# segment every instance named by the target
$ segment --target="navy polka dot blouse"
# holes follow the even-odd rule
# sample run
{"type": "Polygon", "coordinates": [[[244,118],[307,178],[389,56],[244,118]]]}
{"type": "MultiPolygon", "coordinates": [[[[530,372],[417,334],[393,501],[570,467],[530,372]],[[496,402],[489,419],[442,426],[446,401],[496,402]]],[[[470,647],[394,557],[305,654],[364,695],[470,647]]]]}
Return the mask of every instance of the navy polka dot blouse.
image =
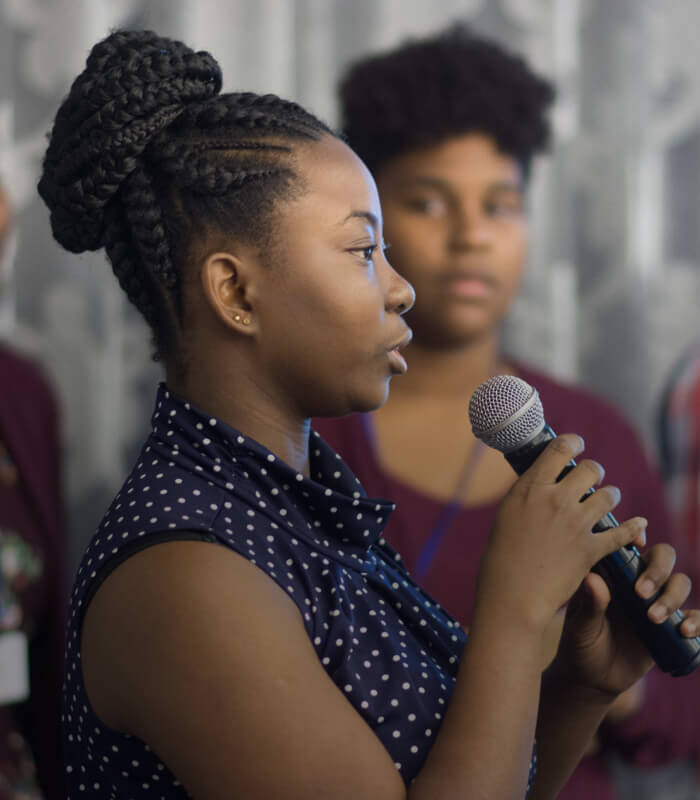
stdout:
{"type": "Polygon", "coordinates": [[[161,385],[153,418],[153,428],[133,469],[83,556],[71,598],[64,691],[64,735],[69,794],[70,798],[187,798],[184,787],[143,741],[106,728],[89,704],[80,667],[80,634],[83,612],[102,581],[123,559],[147,546],[175,538],[206,538],[236,551],[268,574],[295,601],[316,651],[327,672],[386,747],[406,784],[417,775],[439,730],[451,694],[465,637],[459,625],[412,581],[394,550],[380,537],[393,503],[368,498],[357,479],[315,432],[310,443],[311,478],[304,477],[259,444],[191,406],[161,385]]]}

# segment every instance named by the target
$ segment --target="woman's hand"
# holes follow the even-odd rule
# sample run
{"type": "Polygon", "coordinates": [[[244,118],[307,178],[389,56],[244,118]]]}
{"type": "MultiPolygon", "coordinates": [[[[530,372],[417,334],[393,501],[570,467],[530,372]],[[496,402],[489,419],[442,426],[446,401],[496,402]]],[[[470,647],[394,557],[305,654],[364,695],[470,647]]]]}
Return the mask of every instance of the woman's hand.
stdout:
{"type": "MultiPolygon", "coordinates": [[[[569,604],[557,660],[562,662],[572,681],[613,696],[623,692],[638,681],[654,664],[652,657],[634,632],[627,617],[616,606],[609,607],[611,596],[605,581],[597,574],[591,573],[585,579],[569,604]]],[[[649,619],[660,624],[684,604],[692,585],[687,575],[672,572],[675,561],[675,552],[669,544],[657,544],[641,556],[647,566],[636,582],[635,588],[639,597],[648,598],[663,586],[661,594],[648,610],[649,619]]],[[[700,610],[684,611],[685,619],[679,631],[685,636],[695,636],[700,630],[700,610]]],[[[641,538],[635,544],[643,546],[641,538]]]]}
{"type": "Polygon", "coordinates": [[[476,604],[488,604],[490,616],[496,625],[503,616],[542,633],[560,607],[567,603],[595,563],[608,554],[637,540],[647,525],[642,518],[632,518],[619,527],[599,533],[592,533],[593,526],[618,504],[621,492],[614,487],[604,486],[587,498],[585,502],[579,502],[589,489],[601,481],[605,471],[595,461],[583,460],[558,483],[557,478],[568,464],[584,448],[580,437],[570,434],[559,436],[549,444],[535,462],[516,482],[502,503],[480,568],[476,604]]]}

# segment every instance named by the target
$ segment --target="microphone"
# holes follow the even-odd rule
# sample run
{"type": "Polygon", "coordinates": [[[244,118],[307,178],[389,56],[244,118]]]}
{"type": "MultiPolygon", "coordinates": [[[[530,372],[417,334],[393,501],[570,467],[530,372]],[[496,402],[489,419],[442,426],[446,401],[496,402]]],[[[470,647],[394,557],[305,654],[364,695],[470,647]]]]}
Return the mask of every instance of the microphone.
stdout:
{"type": "MultiPolygon", "coordinates": [[[[501,451],[517,474],[522,474],[534,461],[556,434],[545,422],[543,409],[537,391],[522,379],[509,375],[496,375],[478,386],[469,402],[469,415],[474,435],[487,445],[501,451]]],[[[661,669],[673,676],[687,675],[700,665],[700,637],[686,638],[680,632],[679,627],[684,618],[680,610],[675,611],[665,622],[657,624],[648,619],[647,610],[661,593],[661,589],[648,599],[641,598],[634,590],[634,585],[645,566],[636,547],[628,545],[604,557],[592,569],[606,581],[614,603],[622,609],[636,633],[661,669]]],[[[591,529],[597,533],[620,525],[614,516],[610,512],[591,529]]],[[[556,480],[561,480],[577,463],[572,459],[556,480]]],[[[591,488],[581,500],[585,499],[596,490],[591,488]]]]}

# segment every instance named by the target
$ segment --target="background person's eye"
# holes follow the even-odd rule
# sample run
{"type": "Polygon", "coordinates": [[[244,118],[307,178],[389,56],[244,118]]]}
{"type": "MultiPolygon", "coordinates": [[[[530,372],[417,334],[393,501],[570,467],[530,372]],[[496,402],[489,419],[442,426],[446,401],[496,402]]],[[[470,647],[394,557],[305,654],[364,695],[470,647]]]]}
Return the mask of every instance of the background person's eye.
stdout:
{"type": "Polygon", "coordinates": [[[513,196],[493,199],[489,201],[485,204],[485,209],[486,213],[492,216],[516,216],[522,214],[523,210],[523,203],[521,198],[513,196]]]}
{"type": "Polygon", "coordinates": [[[412,210],[418,213],[428,216],[432,216],[437,217],[445,214],[446,209],[446,205],[445,201],[439,198],[430,197],[432,198],[414,198],[408,201],[407,205],[412,210]]]}

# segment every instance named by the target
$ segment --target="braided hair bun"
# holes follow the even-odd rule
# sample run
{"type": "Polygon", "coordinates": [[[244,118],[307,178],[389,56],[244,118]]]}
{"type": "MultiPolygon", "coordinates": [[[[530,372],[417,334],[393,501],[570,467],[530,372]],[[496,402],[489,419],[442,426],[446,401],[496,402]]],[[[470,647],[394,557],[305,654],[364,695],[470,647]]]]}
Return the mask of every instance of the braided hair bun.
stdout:
{"type": "Polygon", "coordinates": [[[331,131],[319,120],[298,105],[275,96],[246,93],[219,94],[222,74],[214,57],[148,31],[118,31],[96,45],[56,115],[38,189],[50,211],[53,236],[68,251],[79,252],[104,248],[120,285],[152,329],[157,357],[177,359],[185,322],[184,276],[192,257],[212,233],[262,245],[271,241],[272,219],[279,203],[304,188],[294,168],[294,150],[299,143],[316,140],[331,131]]]}
{"type": "Polygon", "coordinates": [[[108,228],[108,206],[126,179],[138,165],[140,157],[154,136],[166,127],[189,105],[217,95],[221,88],[221,71],[215,59],[208,52],[195,52],[182,43],[161,37],[150,31],[117,31],[94,46],[87,60],[85,69],[75,80],[55,119],[38,189],[49,210],[53,235],[62,246],[72,252],[96,250],[103,246],[108,228]]]}

